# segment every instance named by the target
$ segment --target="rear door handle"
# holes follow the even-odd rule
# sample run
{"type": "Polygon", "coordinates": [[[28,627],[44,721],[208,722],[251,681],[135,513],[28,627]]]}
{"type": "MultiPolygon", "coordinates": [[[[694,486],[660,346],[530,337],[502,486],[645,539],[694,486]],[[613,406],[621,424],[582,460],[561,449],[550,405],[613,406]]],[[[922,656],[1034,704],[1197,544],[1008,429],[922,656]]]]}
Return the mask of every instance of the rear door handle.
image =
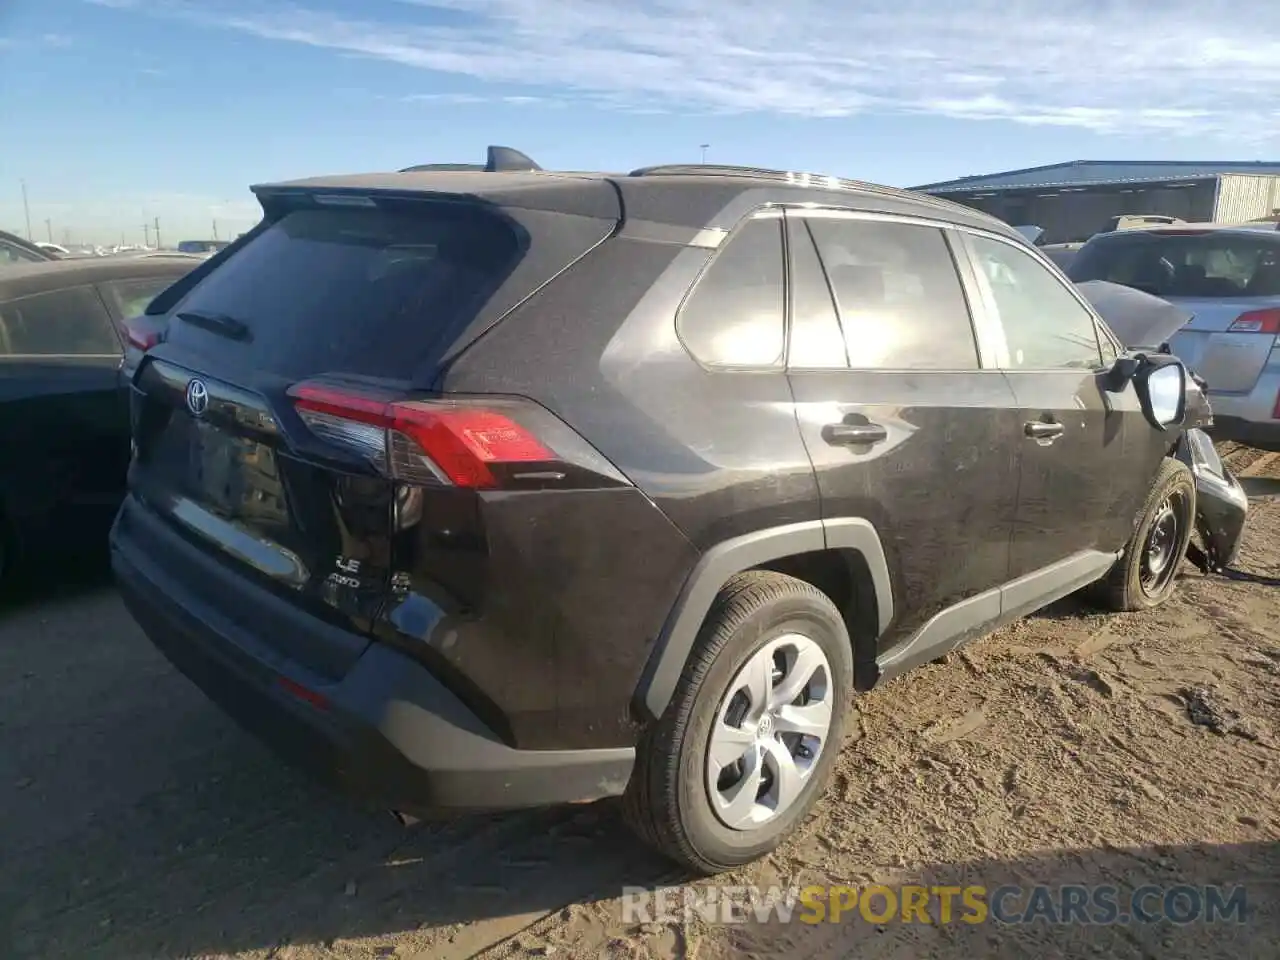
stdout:
{"type": "Polygon", "coordinates": [[[1060,436],[1066,431],[1064,425],[1058,422],[1046,421],[1032,421],[1024,424],[1024,432],[1027,437],[1038,440],[1051,440],[1060,436]]]}
{"type": "Polygon", "coordinates": [[[822,430],[822,434],[827,443],[838,446],[842,445],[846,446],[864,444],[873,444],[885,441],[888,436],[888,431],[884,426],[872,423],[860,424],[837,423],[824,426],[822,430]]]}

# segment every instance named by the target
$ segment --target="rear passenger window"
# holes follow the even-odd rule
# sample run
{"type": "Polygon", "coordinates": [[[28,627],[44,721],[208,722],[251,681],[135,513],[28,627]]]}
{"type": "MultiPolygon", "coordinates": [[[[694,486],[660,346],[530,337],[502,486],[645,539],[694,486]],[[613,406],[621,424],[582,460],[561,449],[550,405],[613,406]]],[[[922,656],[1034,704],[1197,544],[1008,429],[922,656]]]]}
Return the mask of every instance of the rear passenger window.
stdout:
{"type": "Polygon", "coordinates": [[[950,249],[941,229],[893,222],[839,218],[811,217],[808,223],[834,294],[851,366],[858,369],[927,369],[954,370],[975,369],[980,365],[968,306],[950,249]]]}
{"type": "Polygon", "coordinates": [[[0,355],[27,356],[79,355],[84,356],[119,354],[121,349],[110,317],[93,287],[76,287],[12,300],[0,305],[0,355]]]}
{"type": "Polygon", "coordinates": [[[831,292],[808,227],[803,219],[789,216],[787,223],[791,273],[789,286],[791,302],[790,325],[787,364],[790,369],[843,369],[849,366],[845,343],[831,292]]]}
{"type": "Polygon", "coordinates": [[[702,275],[682,307],[677,320],[677,330],[688,351],[707,366],[766,368],[781,366],[784,335],[784,274],[781,218],[751,220],[731,236],[702,275]]]}

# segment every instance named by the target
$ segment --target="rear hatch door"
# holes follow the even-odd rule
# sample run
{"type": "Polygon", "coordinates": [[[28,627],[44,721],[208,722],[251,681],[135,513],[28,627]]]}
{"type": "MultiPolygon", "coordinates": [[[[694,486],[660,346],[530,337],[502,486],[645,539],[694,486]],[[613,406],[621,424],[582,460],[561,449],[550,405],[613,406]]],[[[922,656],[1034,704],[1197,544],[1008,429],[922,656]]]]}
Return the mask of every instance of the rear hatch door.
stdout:
{"type": "MultiPolygon", "coordinates": [[[[365,648],[356,638],[368,635],[392,588],[393,540],[405,519],[406,489],[361,454],[359,430],[330,443],[323,414],[304,421],[294,402],[299,384],[336,384],[363,397],[391,400],[420,395],[452,353],[510,303],[518,303],[610,233],[616,222],[568,216],[565,230],[549,229],[545,212],[503,211],[481,203],[342,196],[321,204],[302,194],[274,211],[274,219],[165,310],[163,340],[148,351],[131,380],[131,404],[136,450],[129,477],[132,492],[195,544],[264,586],[354,634],[344,652],[310,650],[308,637],[278,635],[261,638],[323,673],[340,674],[365,648]]],[[[210,598],[226,608],[236,598],[210,598]]]]}

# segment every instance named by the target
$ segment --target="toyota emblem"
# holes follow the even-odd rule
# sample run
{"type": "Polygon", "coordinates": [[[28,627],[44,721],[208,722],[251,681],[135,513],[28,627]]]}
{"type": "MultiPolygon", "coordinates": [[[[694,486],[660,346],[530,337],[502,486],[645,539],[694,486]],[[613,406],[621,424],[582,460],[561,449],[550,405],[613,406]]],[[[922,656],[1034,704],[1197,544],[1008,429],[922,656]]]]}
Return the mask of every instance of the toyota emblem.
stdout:
{"type": "Polygon", "coordinates": [[[208,408],[209,400],[208,388],[202,380],[192,379],[188,384],[186,390],[186,405],[191,414],[196,417],[202,417],[208,408]]]}

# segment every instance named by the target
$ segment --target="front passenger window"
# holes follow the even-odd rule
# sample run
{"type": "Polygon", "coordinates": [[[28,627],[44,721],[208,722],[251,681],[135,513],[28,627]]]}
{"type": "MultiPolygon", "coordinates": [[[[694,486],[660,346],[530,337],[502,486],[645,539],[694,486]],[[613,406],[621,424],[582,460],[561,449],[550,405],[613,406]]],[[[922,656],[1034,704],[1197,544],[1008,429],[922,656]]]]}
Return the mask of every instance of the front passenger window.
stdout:
{"type": "Polygon", "coordinates": [[[981,237],[971,237],[970,241],[977,260],[977,266],[989,290],[1003,330],[1008,350],[1007,366],[1012,369],[1096,369],[1102,365],[1102,356],[1092,315],[1049,269],[1030,254],[1010,244],[981,237]]]}

